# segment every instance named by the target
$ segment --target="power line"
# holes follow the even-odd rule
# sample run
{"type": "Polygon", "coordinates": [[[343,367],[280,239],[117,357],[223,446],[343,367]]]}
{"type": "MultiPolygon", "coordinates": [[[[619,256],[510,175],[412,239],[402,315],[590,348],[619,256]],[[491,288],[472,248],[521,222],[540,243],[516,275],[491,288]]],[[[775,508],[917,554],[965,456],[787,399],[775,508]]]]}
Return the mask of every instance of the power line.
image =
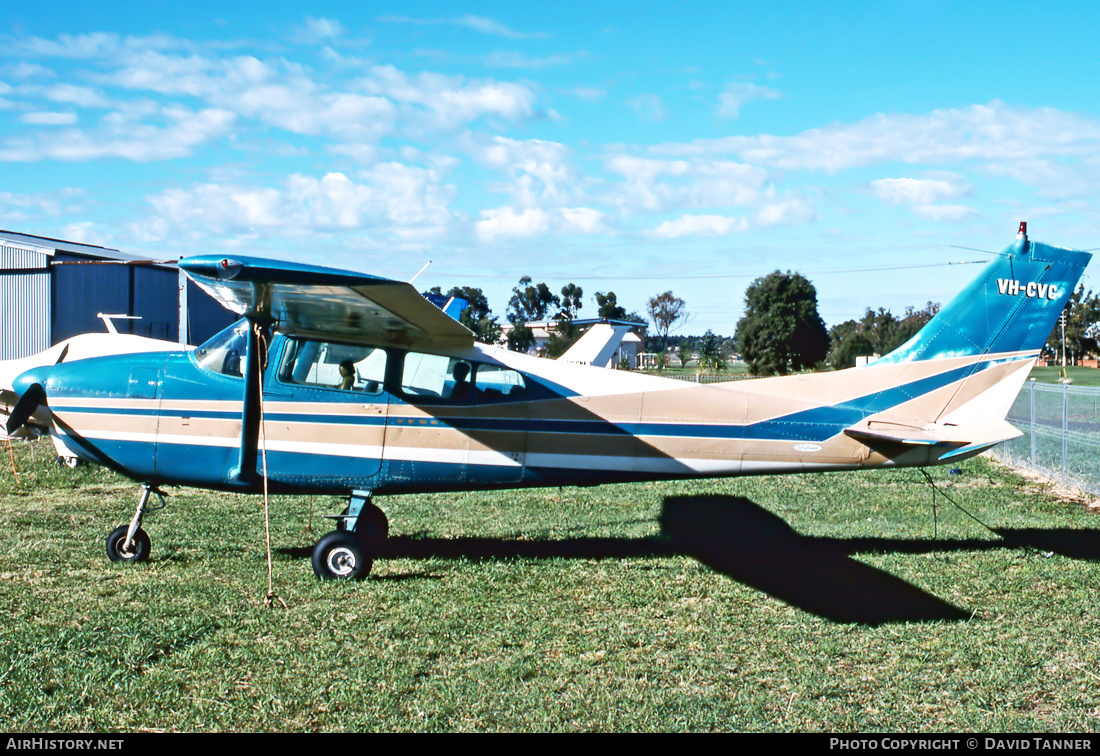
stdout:
{"type": "MultiPolygon", "coordinates": [[[[761,274],[743,273],[720,274],[642,275],[628,276],[572,273],[567,276],[579,280],[680,280],[745,279],[758,278],[761,274]]],[[[845,268],[798,271],[804,275],[823,275],[906,270],[986,263],[982,260],[896,266],[881,266],[854,268],[845,268]]],[[[487,280],[513,280],[516,276],[495,274],[471,274],[467,272],[453,272],[445,270],[437,270],[434,275],[458,279],[487,280]]]]}

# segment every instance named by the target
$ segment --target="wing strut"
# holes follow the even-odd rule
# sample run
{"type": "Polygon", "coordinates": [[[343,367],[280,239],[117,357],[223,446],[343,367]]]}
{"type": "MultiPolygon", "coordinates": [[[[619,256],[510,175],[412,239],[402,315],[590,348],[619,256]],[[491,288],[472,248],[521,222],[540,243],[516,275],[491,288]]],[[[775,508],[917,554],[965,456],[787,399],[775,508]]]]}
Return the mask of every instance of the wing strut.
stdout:
{"type": "MultiPolygon", "coordinates": [[[[260,482],[260,476],[257,469],[258,453],[258,443],[262,413],[261,384],[268,357],[267,346],[269,342],[272,319],[260,306],[260,313],[254,310],[244,313],[249,325],[248,329],[245,361],[244,386],[242,401],[241,434],[237,466],[230,473],[231,480],[246,487],[250,487],[260,482]]],[[[256,297],[262,302],[263,297],[256,297]]]]}

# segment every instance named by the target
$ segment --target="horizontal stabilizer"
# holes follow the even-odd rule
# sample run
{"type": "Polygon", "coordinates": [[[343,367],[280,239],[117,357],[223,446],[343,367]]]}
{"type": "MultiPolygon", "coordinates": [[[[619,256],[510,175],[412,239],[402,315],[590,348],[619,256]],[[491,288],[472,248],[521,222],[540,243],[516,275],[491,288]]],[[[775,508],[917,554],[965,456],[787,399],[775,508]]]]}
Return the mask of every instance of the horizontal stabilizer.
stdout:
{"type": "Polygon", "coordinates": [[[883,444],[910,446],[933,446],[942,445],[959,446],[940,458],[941,459],[985,448],[1021,436],[1021,432],[1005,420],[997,420],[959,425],[934,423],[919,427],[871,419],[845,429],[843,433],[873,448],[883,444]]]}

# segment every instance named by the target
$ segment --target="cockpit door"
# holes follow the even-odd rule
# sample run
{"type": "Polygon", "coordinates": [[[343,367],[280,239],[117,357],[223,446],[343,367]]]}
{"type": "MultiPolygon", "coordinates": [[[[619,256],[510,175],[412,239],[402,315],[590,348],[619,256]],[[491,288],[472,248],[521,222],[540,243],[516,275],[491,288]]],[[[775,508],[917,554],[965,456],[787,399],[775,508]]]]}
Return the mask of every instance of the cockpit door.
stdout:
{"type": "Polygon", "coordinates": [[[381,467],[389,398],[383,387],[388,356],[382,348],[282,337],[272,351],[277,363],[274,370],[269,366],[265,383],[264,420],[260,443],[267,451],[267,472],[269,479],[295,486],[316,487],[370,488],[381,467]]]}

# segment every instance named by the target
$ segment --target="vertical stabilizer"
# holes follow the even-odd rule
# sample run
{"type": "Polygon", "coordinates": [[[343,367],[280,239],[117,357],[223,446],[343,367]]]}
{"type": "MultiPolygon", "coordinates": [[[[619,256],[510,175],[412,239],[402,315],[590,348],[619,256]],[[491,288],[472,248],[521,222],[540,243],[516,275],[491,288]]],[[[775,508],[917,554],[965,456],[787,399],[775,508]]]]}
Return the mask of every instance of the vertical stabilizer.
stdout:
{"type": "Polygon", "coordinates": [[[967,356],[1021,352],[1038,352],[1049,336],[1091,257],[1088,253],[1059,248],[1028,241],[1025,223],[1021,223],[1020,232],[1015,241],[986,266],[978,277],[946,306],[910,341],[871,364],[899,363],[967,356]]]}

